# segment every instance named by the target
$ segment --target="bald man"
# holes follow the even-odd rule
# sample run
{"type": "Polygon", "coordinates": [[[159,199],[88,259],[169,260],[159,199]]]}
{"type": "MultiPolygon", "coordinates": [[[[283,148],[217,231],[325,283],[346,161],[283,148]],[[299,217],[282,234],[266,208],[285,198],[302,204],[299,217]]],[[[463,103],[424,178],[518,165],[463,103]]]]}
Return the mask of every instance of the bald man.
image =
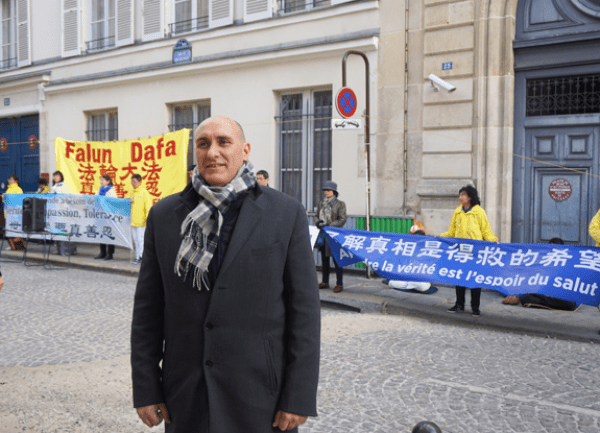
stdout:
{"type": "Polygon", "coordinates": [[[151,427],[165,421],[166,432],[220,433],[294,431],[310,416],[316,416],[316,394],[318,378],[320,335],[320,312],[316,273],[310,242],[305,210],[296,200],[275,190],[258,186],[252,165],[249,161],[250,147],[238,122],[218,115],[201,122],[194,135],[197,164],[191,181],[182,193],[164,198],[152,207],[147,220],[143,258],[136,290],[131,340],[134,405],[142,421],[151,427]]]}

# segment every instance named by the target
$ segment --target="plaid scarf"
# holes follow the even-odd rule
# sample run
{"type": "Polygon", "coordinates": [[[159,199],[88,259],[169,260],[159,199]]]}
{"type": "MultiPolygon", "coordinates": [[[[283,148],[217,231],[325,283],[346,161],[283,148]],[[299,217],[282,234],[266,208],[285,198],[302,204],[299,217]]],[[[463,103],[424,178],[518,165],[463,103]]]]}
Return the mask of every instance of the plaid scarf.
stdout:
{"type": "Polygon", "coordinates": [[[330,198],[324,198],[322,202],[322,206],[319,215],[319,219],[323,221],[325,225],[329,225],[332,221],[332,207],[335,202],[337,198],[335,195],[330,198]]]}
{"type": "Polygon", "coordinates": [[[245,162],[234,177],[225,187],[209,187],[199,174],[198,167],[194,169],[192,181],[193,186],[200,196],[200,200],[197,206],[187,216],[181,226],[181,233],[182,239],[175,263],[175,273],[185,281],[191,267],[194,267],[193,285],[201,291],[203,285],[209,291],[208,274],[208,268],[216,250],[223,221],[223,216],[239,194],[254,187],[256,183],[254,168],[250,162],[245,162]]]}

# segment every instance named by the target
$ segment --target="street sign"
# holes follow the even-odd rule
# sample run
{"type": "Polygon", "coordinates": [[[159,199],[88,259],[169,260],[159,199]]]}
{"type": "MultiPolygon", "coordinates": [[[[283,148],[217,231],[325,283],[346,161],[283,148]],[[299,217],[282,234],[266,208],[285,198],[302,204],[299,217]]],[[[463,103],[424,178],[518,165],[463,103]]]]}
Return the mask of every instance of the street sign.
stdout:
{"type": "Polygon", "coordinates": [[[356,111],[357,107],[357,99],[355,94],[353,90],[347,87],[342,87],[338,92],[335,100],[336,104],[336,108],[339,114],[343,117],[347,118],[353,116],[356,111]]]}
{"type": "Polygon", "coordinates": [[[331,122],[332,130],[353,130],[362,129],[362,119],[332,119],[331,122]]]}

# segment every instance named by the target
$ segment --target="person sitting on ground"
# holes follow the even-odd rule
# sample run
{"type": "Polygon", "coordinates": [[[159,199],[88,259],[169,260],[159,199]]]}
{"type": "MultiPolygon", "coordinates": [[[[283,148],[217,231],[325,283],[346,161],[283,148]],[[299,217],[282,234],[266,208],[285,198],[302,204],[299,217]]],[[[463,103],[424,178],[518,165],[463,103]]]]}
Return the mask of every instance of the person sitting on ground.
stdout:
{"type": "Polygon", "coordinates": [[[48,187],[48,182],[47,180],[43,178],[39,178],[37,182],[38,188],[36,192],[38,194],[46,194],[50,193],[50,189],[48,187]]]}
{"type": "MultiPolygon", "coordinates": [[[[396,280],[390,280],[384,279],[382,282],[389,285],[389,287],[395,289],[405,291],[409,291],[417,293],[431,294],[436,292],[437,288],[431,286],[431,283],[425,282],[410,281],[396,280]]],[[[425,228],[420,222],[416,222],[410,229],[410,234],[417,235],[426,235],[425,228]]]]}
{"type": "MultiPolygon", "coordinates": [[[[520,302],[524,307],[547,308],[545,309],[575,311],[578,307],[576,302],[564,300],[545,295],[537,294],[526,294],[519,296],[507,296],[502,302],[503,304],[514,305],[518,305],[520,302]]],[[[560,238],[554,237],[547,243],[558,245],[564,245],[564,241],[560,238]]]]}

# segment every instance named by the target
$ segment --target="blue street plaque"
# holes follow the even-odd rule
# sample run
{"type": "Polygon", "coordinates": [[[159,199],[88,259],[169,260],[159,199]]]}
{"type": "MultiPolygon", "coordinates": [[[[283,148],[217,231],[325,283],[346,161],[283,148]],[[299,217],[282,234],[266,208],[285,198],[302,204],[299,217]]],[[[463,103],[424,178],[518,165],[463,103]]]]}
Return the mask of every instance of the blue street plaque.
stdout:
{"type": "Polygon", "coordinates": [[[190,43],[185,39],[180,39],[176,44],[173,50],[173,63],[176,64],[182,63],[191,62],[192,58],[192,47],[190,43]]]}
{"type": "Polygon", "coordinates": [[[442,70],[449,70],[453,68],[453,63],[451,62],[444,62],[446,63],[442,63],[442,70]]]}
{"type": "Polygon", "coordinates": [[[4,98],[4,106],[9,106],[10,104],[10,98],[4,98]]]}

